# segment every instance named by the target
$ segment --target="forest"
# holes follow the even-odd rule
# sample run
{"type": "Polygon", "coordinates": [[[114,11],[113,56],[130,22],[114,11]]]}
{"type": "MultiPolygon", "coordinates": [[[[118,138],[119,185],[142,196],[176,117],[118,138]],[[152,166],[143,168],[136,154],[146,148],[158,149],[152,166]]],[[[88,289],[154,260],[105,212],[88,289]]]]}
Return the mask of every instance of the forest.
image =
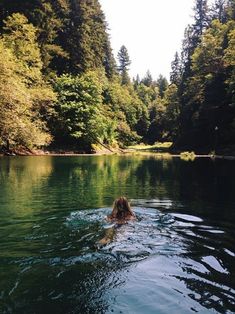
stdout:
{"type": "Polygon", "coordinates": [[[162,75],[154,79],[148,69],[144,77],[130,78],[128,71],[131,63],[131,58],[125,45],[121,46],[116,59],[113,54],[106,19],[98,0],[0,0],[0,146],[2,152],[16,151],[22,149],[30,150],[47,148],[71,149],[82,152],[93,152],[95,145],[121,148],[138,143],[153,144],[157,142],[172,141],[174,151],[192,150],[205,153],[216,152],[235,152],[235,0],[216,0],[210,6],[207,0],[195,0],[193,24],[186,27],[182,45],[172,61],[169,81],[162,75]]]}

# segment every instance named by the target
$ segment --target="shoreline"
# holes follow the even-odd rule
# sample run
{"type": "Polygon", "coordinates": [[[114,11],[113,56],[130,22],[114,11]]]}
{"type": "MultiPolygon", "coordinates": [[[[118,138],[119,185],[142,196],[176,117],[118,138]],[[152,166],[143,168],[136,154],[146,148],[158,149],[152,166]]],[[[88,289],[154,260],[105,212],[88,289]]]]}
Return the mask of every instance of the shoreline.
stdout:
{"type": "MultiPolygon", "coordinates": [[[[123,149],[122,151],[118,150],[113,150],[112,152],[107,150],[91,153],[68,151],[50,151],[36,150],[28,152],[20,152],[10,153],[5,154],[2,152],[0,152],[0,157],[21,157],[19,156],[25,157],[30,156],[34,157],[41,156],[68,157],[73,157],[79,156],[77,157],[86,156],[94,156],[117,155],[123,155],[144,154],[148,154],[157,155],[160,157],[166,157],[166,156],[174,158],[179,158],[183,159],[181,153],[173,153],[165,151],[166,152],[155,151],[127,149],[123,149]]],[[[196,158],[205,158],[218,159],[235,160],[235,155],[224,155],[220,154],[216,155],[204,154],[194,154],[194,157],[191,159],[189,157],[189,160],[194,160],[196,158]]]]}

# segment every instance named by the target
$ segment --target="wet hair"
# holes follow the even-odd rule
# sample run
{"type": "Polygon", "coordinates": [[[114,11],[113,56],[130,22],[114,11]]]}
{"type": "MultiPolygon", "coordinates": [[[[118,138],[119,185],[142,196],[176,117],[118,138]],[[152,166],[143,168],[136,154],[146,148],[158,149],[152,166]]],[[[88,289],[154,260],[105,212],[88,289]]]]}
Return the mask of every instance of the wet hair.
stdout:
{"type": "Polygon", "coordinates": [[[111,218],[121,219],[125,219],[128,216],[134,216],[134,215],[130,207],[130,205],[128,201],[125,197],[120,197],[114,201],[112,215],[111,213],[111,218]]]}

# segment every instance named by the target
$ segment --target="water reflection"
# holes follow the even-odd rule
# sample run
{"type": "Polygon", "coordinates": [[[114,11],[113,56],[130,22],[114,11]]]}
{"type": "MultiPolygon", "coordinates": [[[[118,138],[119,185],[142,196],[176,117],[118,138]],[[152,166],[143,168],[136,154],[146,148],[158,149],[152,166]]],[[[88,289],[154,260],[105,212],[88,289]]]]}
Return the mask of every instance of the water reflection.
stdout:
{"type": "Polygon", "coordinates": [[[167,160],[157,159],[154,155],[134,156],[58,157],[0,158],[0,237],[0,313],[108,313],[112,312],[149,313],[187,313],[192,311],[228,313],[235,311],[235,272],[235,236],[234,231],[235,219],[234,206],[235,202],[234,189],[235,166],[232,161],[197,159],[193,162],[185,162],[178,159],[167,160]],[[131,223],[116,230],[114,241],[100,249],[94,245],[104,235],[107,225],[104,220],[114,199],[122,194],[128,196],[137,215],[137,222],[131,223]]]}

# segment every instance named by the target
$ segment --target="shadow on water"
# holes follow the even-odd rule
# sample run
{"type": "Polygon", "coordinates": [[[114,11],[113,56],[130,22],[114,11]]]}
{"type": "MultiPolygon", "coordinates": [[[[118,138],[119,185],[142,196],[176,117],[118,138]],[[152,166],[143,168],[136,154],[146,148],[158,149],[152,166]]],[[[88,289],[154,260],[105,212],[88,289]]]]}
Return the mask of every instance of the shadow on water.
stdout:
{"type": "Polygon", "coordinates": [[[89,157],[52,157],[0,158],[0,234],[1,238],[0,251],[0,313],[7,313],[157,313],[184,313],[195,312],[206,313],[210,312],[231,313],[235,311],[235,236],[234,232],[235,220],[234,206],[235,202],[234,162],[197,159],[193,162],[183,162],[178,159],[166,160],[156,159],[154,155],[140,156],[127,157],[111,156],[89,157]],[[120,195],[127,195],[130,199],[137,218],[136,222],[131,222],[118,228],[106,222],[104,218],[110,211],[113,200],[120,195]],[[114,228],[114,238],[108,245],[98,248],[96,244],[110,228],[114,228]]]}

